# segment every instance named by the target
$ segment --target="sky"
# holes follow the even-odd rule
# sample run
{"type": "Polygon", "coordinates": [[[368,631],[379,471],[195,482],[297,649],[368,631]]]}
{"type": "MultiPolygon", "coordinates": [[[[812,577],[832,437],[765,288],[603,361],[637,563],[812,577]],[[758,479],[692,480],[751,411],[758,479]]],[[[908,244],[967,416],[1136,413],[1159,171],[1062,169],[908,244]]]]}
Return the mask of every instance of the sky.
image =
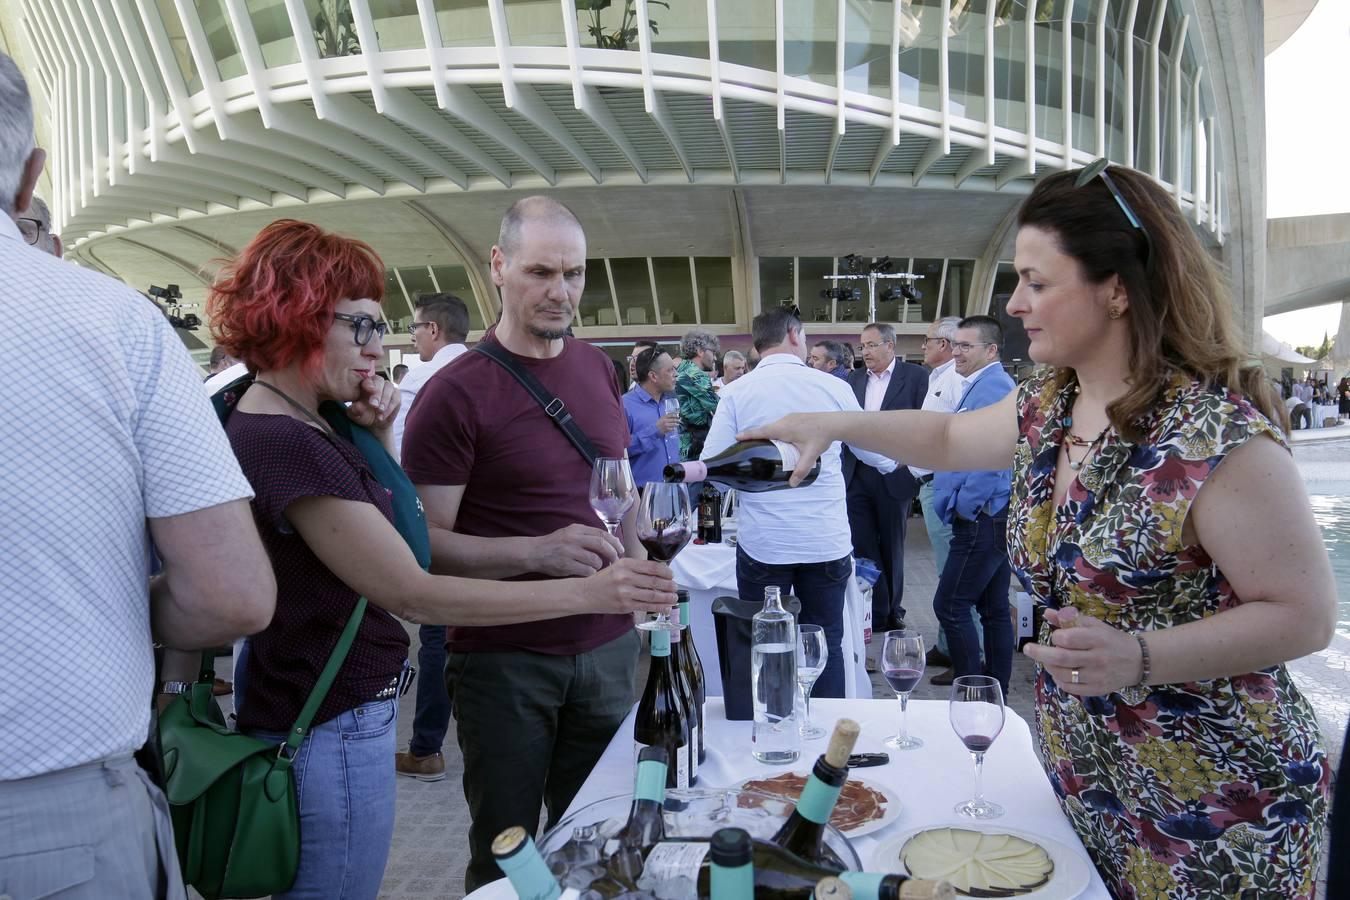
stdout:
{"type": "MultiPolygon", "coordinates": [[[[1266,58],[1267,214],[1271,218],[1350,212],[1350,177],[1344,164],[1350,155],[1350,98],[1350,0],[1320,0],[1305,22],[1284,44],[1266,58]]],[[[1339,303],[1265,318],[1265,330],[1290,345],[1320,344],[1325,331],[1335,337],[1340,317],[1339,303]]]]}

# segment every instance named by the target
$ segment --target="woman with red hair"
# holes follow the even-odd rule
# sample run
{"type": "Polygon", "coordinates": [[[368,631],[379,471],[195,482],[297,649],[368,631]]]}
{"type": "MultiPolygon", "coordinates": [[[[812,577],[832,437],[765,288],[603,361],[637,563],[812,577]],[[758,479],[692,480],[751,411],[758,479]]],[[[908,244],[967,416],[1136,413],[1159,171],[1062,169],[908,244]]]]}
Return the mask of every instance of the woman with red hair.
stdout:
{"type": "Polygon", "coordinates": [[[241,731],[266,739],[284,741],[360,600],[367,599],[356,637],[295,758],[301,829],[300,869],[286,898],[374,898],[378,893],[394,828],[395,724],[398,695],[407,680],[408,635],[395,616],[417,623],[484,625],[532,621],[580,613],[666,611],[676,601],[670,569],[658,563],[625,559],[590,578],[524,582],[493,582],[433,575],[425,571],[430,557],[426,526],[414,491],[391,456],[390,433],[400,394],[383,376],[382,264],[370,247],[299,221],[281,220],[266,227],[223,272],[211,292],[208,308],[216,341],[249,366],[252,382],[232,385],[219,397],[230,410],[225,429],[254,492],[253,513],[275,569],[278,589],[277,613],[268,628],[250,638],[237,719],[241,731]]]}

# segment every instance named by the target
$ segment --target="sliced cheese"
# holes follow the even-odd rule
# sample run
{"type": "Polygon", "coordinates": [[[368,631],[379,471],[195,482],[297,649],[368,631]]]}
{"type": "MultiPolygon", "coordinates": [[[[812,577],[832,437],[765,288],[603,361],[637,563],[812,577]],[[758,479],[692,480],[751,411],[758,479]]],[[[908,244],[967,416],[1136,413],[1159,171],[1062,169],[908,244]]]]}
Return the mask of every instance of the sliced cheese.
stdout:
{"type": "Polygon", "coordinates": [[[916,877],[949,881],[958,892],[967,896],[1013,896],[1031,891],[1046,884],[1053,873],[1053,863],[1046,851],[1035,843],[1007,834],[990,834],[958,828],[939,828],[922,832],[907,841],[901,851],[901,860],[910,874],[916,877]]]}

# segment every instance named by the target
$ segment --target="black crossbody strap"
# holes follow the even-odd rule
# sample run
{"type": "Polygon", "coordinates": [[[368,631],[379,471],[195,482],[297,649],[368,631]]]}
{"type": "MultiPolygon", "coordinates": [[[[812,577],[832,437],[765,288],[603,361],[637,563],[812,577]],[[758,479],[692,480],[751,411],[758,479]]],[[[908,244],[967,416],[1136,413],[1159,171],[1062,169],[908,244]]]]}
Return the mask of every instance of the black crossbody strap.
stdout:
{"type": "Polygon", "coordinates": [[[559,428],[591,467],[600,455],[588,436],[572,416],[561,399],[552,394],[527,370],[516,361],[509,352],[496,343],[480,342],[472,349],[497,363],[514,377],[543,409],[545,413],[559,428]]]}

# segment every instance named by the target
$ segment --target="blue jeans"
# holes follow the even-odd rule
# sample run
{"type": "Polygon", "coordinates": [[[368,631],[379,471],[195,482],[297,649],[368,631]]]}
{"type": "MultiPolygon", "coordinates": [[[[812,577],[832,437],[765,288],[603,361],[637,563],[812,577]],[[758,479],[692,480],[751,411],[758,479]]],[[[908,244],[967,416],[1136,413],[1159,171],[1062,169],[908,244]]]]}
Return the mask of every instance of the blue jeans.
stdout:
{"type": "Polygon", "coordinates": [[[845,696],[845,678],[846,664],[842,653],[843,611],[848,578],[852,577],[852,559],[848,556],[828,562],[792,564],[766,564],[755,560],[738,546],[737,551],[737,571],[738,593],[742,600],[763,603],[765,587],[778,585],[785,597],[791,591],[801,603],[799,623],[821,625],[828,648],[827,666],[811,690],[811,696],[841,698],[845,696]]]}
{"type": "MultiPolygon", "coordinates": [[[[396,749],[397,699],[366,702],[312,729],[301,745],[294,764],[298,798],[301,842],[299,868],[291,890],[274,896],[274,900],[374,900],[379,892],[394,832],[396,787],[393,755],[396,749]]],[[[286,735],[259,731],[250,736],[280,743],[286,735]]]]}
{"type": "MultiPolygon", "coordinates": [[[[937,512],[934,495],[933,483],[930,479],[920,487],[919,495],[926,530],[929,536],[935,561],[937,574],[940,578],[946,564],[952,536],[952,527],[943,521],[937,512]]],[[[944,629],[939,628],[936,647],[939,652],[950,657],[949,648],[944,629]]],[[[983,637],[977,629],[976,633],[982,645],[983,637]]],[[[972,610],[972,619],[976,618],[975,610],[972,610]]]]}
{"type": "Polygon", "coordinates": [[[447,653],[445,647],[446,627],[424,625],[419,627],[420,648],[418,654],[419,675],[417,679],[415,708],[409,752],[415,756],[422,757],[441,752],[451,716],[451,703],[446,688],[444,674],[447,653]]]}
{"type": "Polygon", "coordinates": [[[1011,674],[1014,642],[1008,595],[1011,573],[1006,550],[1007,507],[995,516],[979,513],[974,521],[956,517],[953,522],[950,552],[940,580],[934,603],[936,613],[947,640],[956,676],[989,674],[998,680],[1006,698],[1011,674]],[[977,611],[983,627],[985,662],[981,666],[979,636],[971,617],[971,610],[977,611]]]}

